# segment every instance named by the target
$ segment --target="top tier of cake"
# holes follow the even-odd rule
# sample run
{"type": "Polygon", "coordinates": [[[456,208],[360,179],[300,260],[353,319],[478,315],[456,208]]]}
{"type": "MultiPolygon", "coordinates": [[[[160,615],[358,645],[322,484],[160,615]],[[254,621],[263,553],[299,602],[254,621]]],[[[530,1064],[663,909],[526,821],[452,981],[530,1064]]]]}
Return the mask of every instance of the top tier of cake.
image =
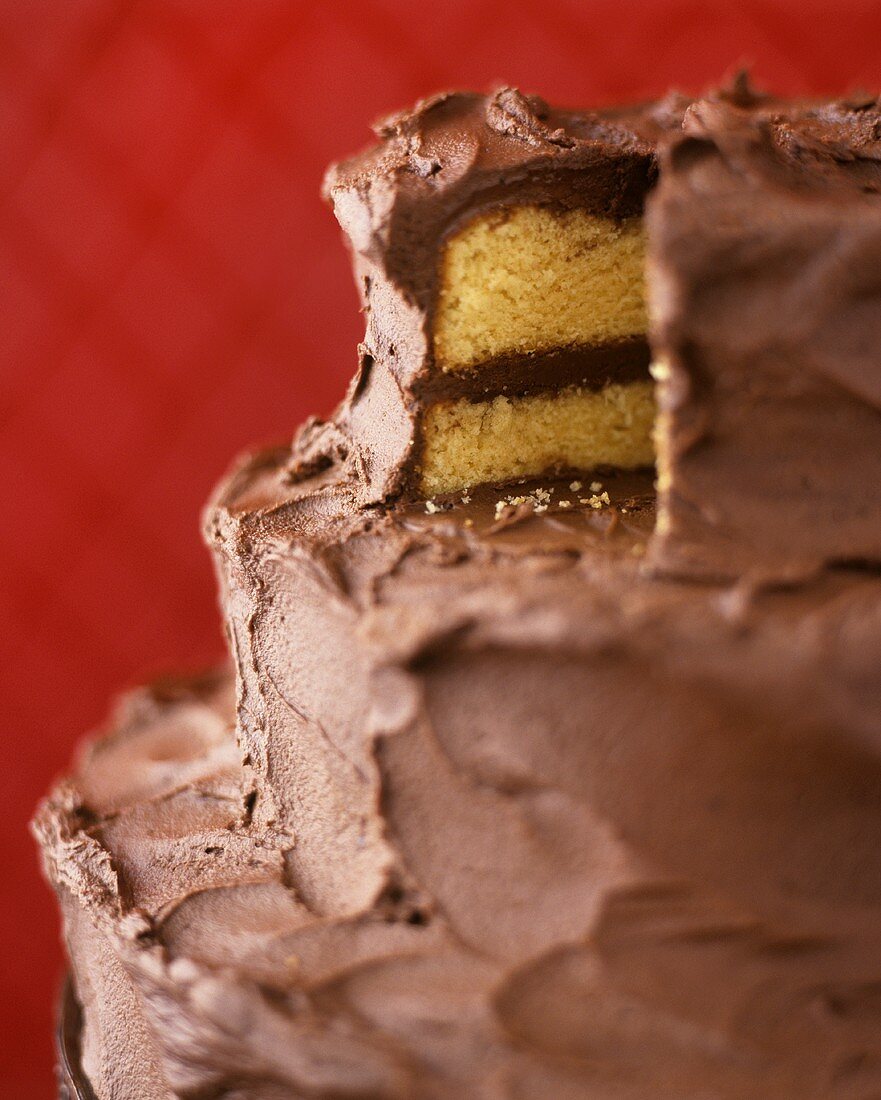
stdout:
{"type": "Polygon", "coordinates": [[[379,125],[379,145],[329,171],[325,187],[350,242],[368,323],[359,372],[336,419],[359,477],[364,504],[418,497],[436,502],[481,483],[557,473],[650,467],[659,456],[659,524],[650,559],[662,570],[726,577],[749,572],[789,577],[830,561],[881,561],[881,143],[881,113],[875,100],[822,104],[790,103],[755,94],[742,81],[693,103],[677,95],[641,109],[565,112],[508,88],[489,96],[454,94],[436,97],[379,125]]]}

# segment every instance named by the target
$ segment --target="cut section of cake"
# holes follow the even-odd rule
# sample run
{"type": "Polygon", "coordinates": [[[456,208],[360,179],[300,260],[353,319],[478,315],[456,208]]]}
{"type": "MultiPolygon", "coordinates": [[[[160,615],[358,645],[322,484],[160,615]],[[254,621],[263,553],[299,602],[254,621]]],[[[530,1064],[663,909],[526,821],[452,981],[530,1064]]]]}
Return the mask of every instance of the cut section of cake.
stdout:
{"type": "Polygon", "coordinates": [[[478,484],[565,471],[652,466],[653,405],[645,308],[643,203],[655,174],[655,138],[680,117],[685,105],[675,97],[655,108],[587,112],[562,111],[508,87],[488,96],[459,93],[436,97],[378,125],[379,146],[329,171],[325,188],[350,242],[368,322],[360,374],[342,416],[374,499],[435,496],[478,484]]]}
{"type": "Polygon", "coordinates": [[[684,132],[662,153],[660,181],[649,208],[649,289],[656,376],[659,383],[659,522],[651,560],[667,571],[730,576],[751,572],[786,577],[832,562],[881,562],[881,106],[874,98],[784,111],[746,95],[700,102],[687,112],[684,132]]]}

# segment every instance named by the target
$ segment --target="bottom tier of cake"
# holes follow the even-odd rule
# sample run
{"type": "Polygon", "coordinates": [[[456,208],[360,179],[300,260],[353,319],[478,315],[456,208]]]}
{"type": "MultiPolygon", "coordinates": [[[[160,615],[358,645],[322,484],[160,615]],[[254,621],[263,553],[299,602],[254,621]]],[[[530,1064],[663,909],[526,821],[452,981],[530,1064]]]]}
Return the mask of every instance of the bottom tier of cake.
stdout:
{"type": "MultiPolygon", "coordinates": [[[[775,928],[700,882],[663,877],[600,821],[572,842],[593,865],[582,867],[584,888],[596,892],[596,918],[582,937],[559,935],[513,967],[463,941],[428,896],[423,909],[396,904],[387,891],[376,905],[344,917],[323,915],[299,898],[286,870],[297,837],[252,821],[253,790],[234,738],[232,681],[222,674],[197,682],[160,684],[125,699],[108,734],[88,748],[76,777],[61,783],[41,809],[36,824],[50,875],[61,898],[76,995],[83,1021],[76,1054],[97,1100],[166,1100],[171,1097],[276,1100],[304,1097],[628,1098],[870,1097],[881,1089],[878,968],[881,935],[871,898],[857,898],[826,935],[775,928]]],[[[830,898],[816,897],[816,916],[828,918],[830,898]]],[[[545,826],[553,828],[553,795],[549,792],[545,826]]]]}

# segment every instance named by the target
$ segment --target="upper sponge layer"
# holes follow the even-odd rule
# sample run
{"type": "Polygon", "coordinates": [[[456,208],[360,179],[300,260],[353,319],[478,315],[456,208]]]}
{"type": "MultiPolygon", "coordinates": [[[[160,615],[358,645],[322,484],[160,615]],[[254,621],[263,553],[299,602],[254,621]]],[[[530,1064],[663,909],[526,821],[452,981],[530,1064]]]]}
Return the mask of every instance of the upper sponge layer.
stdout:
{"type": "Polygon", "coordinates": [[[593,345],[645,333],[647,323],[644,290],[644,234],[639,216],[618,222],[577,209],[565,210],[529,205],[496,210],[471,222],[447,242],[441,262],[441,283],[435,325],[435,360],[446,371],[471,368],[497,356],[582,344],[593,345]]]}

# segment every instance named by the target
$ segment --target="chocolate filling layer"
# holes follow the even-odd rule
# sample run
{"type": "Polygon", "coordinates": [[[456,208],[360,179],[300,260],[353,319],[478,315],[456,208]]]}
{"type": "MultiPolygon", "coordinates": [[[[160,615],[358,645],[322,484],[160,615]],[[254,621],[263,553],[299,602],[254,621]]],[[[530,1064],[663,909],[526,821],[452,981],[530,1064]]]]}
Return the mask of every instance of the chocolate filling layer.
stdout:
{"type": "Polygon", "coordinates": [[[477,403],[499,395],[514,397],[550,392],[578,385],[596,391],[611,383],[623,384],[649,378],[650,349],[646,337],[638,336],[600,345],[579,345],[524,354],[518,353],[495,357],[473,370],[449,372],[433,370],[414,385],[414,393],[419,400],[427,403],[467,399],[477,403]]]}

